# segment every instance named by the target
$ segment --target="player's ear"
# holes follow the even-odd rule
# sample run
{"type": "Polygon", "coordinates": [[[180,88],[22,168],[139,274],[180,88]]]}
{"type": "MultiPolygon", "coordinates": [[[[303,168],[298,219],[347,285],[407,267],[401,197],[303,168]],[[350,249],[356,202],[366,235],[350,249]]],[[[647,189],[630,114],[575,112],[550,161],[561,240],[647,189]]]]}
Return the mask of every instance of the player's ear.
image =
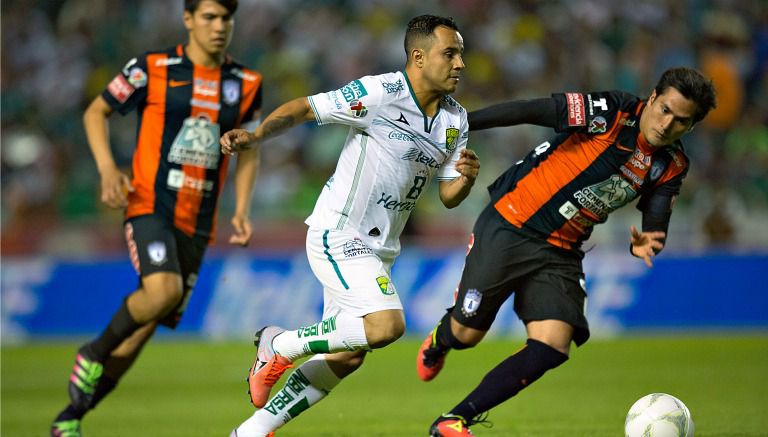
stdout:
{"type": "Polygon", "coordinates": [[[422,67],[423,66],[424,58],[424,53],[422,49],[413,49],[412,53],[412,57],[415,63],[418,67],[422,67]]]}
{"type": "Polygon", "coordinates": [[[193,28],[193,15],[189,11],[185,10],[183,14],[183,20],[186,30],[191,31],[193,28]]]}

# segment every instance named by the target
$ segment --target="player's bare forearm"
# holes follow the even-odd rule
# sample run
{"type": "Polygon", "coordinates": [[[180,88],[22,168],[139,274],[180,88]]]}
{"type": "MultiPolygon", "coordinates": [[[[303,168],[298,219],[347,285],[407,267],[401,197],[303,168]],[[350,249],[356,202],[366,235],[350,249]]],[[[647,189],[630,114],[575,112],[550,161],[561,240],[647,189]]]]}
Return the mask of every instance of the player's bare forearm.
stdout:
{"type": "Polygon", "coordinates": [[[235,214],[239,214],[249,216],[250,207],[253,191],[258,174],[260,161],[260,148],[257,144],[257,146],[249,150],[242,152],[238,155],[234,178],[235,198],[235,214]]]}
{"type": "Polygon", "coordinates": [[[470,179],[463,175],[457,177],[450,181],[441,181],[439,186],[440,198],[445,207],[449,209],[456,207],[470,194],[472,186],[474,185],[474,179],[470,179]]]}
{"type": "Polygon", "coordinates": [[[282,105],[269,114],[263,122],[258,126],[254,132],[249,132],[243,129],[235,129],[227,132],[220,138],[221,152],[228,155],[250,149],[256,144],[264,141],[281,134],[293,127],[306,121],[315,119],[313,112],[306,97],[296,99],[292,100],[282,105]]]}
{"type": "Polygon", "coordinates": [[[479,173],[480,164],[479,159],[475,152],[470,149],[462,149],[458,160],[456,161],[455,168],[460,175],[452,180],[440,183],[439,190],[440,198],[443,204],[449,209],[458,206],[469,194],[479,173]]]}
{"type": "Polygon", "coordinates": [[[83,114],[83,122],[88,144],[100,173],[110,172],[117,167],[110,147],[108,118],[111,112],[111,108],[101,96],[97,96],[91,103],[83,114]]]}

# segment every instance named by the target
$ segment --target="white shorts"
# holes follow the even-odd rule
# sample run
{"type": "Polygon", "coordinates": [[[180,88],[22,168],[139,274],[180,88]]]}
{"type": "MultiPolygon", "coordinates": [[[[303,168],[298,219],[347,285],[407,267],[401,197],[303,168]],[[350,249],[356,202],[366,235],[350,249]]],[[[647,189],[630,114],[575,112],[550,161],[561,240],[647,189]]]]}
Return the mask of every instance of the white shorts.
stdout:
{"type": "Polygon", "coordinates": [[[307,234],[306,248],[310,267],[324,288],[324,304],[323,319],[335,315],[343,311],[358,318],[374,312],[393,309],[402,310],[403,308],[395,287],[390,278],[390,270],[394,260],[383,260],[369,247],[352,233],[343,231],[316,229],[310,228],[307,234]]]}

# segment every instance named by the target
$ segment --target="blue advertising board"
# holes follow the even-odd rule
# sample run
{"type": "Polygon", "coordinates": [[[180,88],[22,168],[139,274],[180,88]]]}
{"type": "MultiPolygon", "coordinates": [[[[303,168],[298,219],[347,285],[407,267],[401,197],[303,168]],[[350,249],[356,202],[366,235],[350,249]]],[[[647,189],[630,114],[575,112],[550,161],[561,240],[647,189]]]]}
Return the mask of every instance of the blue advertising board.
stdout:
{"type": "MultiPolygon", "coordinates": [[[[743,330],[768,328],[768,255],[732,255],[676,256],[664,253],[650,270],[639,260],[622,253],[592,251],[585,260],[588,295],[587,315],[594,335],[612,335],[644,330],[743,330]]],[[[310,270],[303,250],[275,253],[256,253],[209,256],[203,266],[192,299],[177,332],[213,339],[245,337],[267,324],[296,327],[318,321],[322,313],[322,289],[310,270]]],[[[13,258],[2,260],[2,337],[5,342],[41,338],[94,335],[103,329],[122,300],[139,283],[128,259],[75,261],[48,259],[13,258]]],[[[406,311],[408,334],[420,336],[432,328],[450,304],[463,267],[464,250],[436,251],[411,249],[403,252],[393,268],[392,277],[406,311]]],[[[494,335],[521,335],[523,327],[508,304],[499,314],[492,330],[494,335]]]]}

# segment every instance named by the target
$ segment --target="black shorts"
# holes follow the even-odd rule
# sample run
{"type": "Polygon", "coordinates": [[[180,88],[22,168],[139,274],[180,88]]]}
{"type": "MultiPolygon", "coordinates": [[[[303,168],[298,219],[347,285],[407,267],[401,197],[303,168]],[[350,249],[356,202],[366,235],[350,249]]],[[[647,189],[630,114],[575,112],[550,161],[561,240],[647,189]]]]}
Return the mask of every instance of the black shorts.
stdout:
{"type": "Polygon", "coordinates": [[[183,286],[183,296],[178,306],[158,322],[172,329],[177,326],[190,299],[208,242],[207,238],[187,235],[165,220],[155,215],[145,215],[127,219],[124,225],[125,236],[133,266],[140,277],[139,286],[141,287],[142,278],[155,272],[171,272],[181,275],[183,286]]]}
{"type": "Polygon", "coordinates": [[[468,252],[454,307],[450,310],[453,317],[463,325],[485,331],[489,330],[502,304],[514,293],[514,310],[523,322],[552,319],[564,321],[574,327],[574,342],[579,346],[588,340],[590,334],[585,312],[586,294],[581,255],[551,245],[541,239],[525,236],[497,212],[490,204],[482,213],[475,224],[471,246],[468,252]]]}

